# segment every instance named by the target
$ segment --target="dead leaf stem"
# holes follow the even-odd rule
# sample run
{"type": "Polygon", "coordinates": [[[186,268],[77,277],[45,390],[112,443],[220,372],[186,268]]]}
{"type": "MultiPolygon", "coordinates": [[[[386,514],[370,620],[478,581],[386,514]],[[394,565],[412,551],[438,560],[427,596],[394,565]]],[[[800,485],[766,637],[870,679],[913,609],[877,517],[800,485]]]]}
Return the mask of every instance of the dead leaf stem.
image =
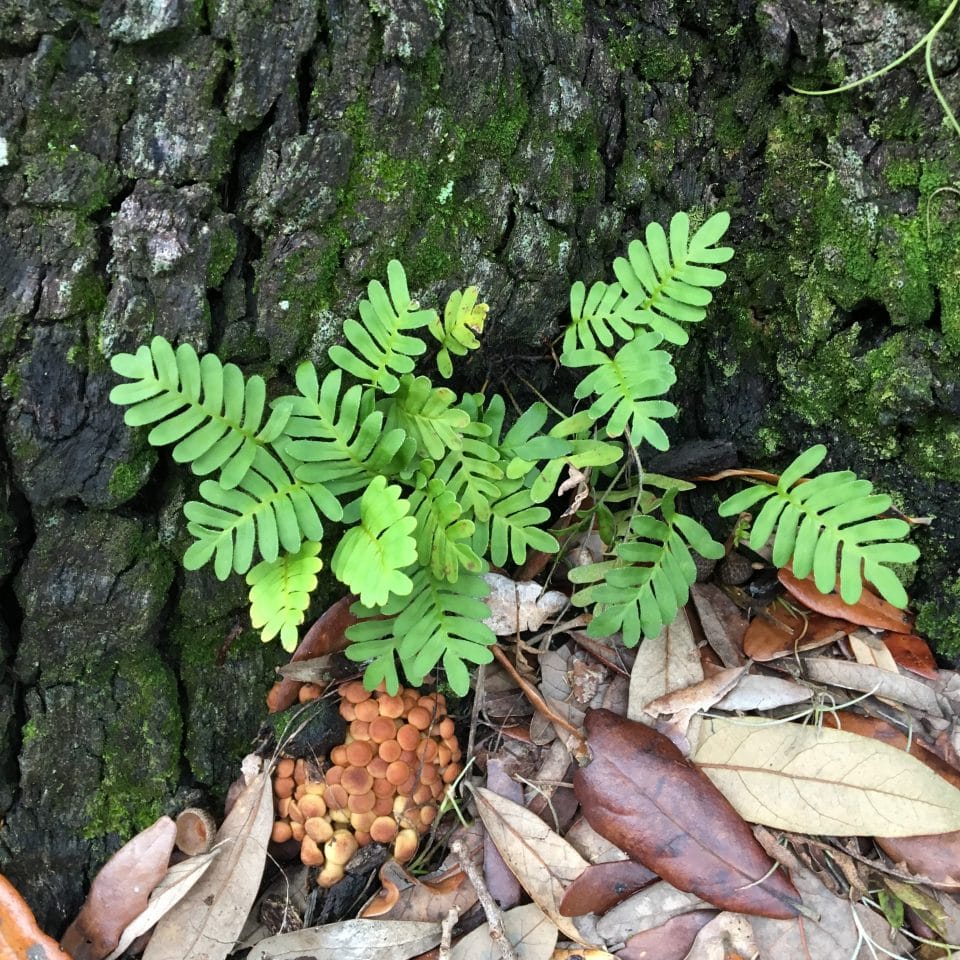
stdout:
{"type": "Polygon", "coordinates": [[[464,841],[459,838],[451,844],[451,851],[457,858],[463,870],[474,887],[486,918],[491,938],[500,953],[502,960],[520,960],[504,930],[502,913],[490,894],[483,879],[482,873],[470,854],[464,841]]]}
{"type": "Polygon", "coordinates": [[[455,905],[451,907],[446,916],[441,922],[441,941],[438,949],[437,960],[450,960],[450,955],[453,931],[459,919],[460,912],[459,908],[455,905]]]}

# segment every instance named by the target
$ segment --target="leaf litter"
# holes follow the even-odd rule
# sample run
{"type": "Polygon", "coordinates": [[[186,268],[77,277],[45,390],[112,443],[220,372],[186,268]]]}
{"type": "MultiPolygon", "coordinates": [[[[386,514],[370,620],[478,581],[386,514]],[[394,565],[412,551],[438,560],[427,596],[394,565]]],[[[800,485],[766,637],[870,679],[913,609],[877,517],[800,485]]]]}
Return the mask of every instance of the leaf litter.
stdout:
{"type": "MultiPolygon", "coordinates": [[[[633,652],[581,633],[582,620],[556,624],[566,607],[565,593],[496,575],[494,605],[502,648],[456,716],[476,760],[462,785],[450,787],[413,873],[396,861],[355,856],[343,881],[325,894],[313,885],[314,871],[284,867],[290,856],[270,841],[275,804],[267,762],[249,757],[241,792],[218,833],[214,851],[167,865],[169,851],[135,854],[132,869],[151,878],[124,890],[123,868],[105,866],[88,903],[73,925],[88,946],[75,950],[74,960],[116,960],[129,948],[135,953],[152,927],[144,960],[224,960],[237,950],[255,960],[412,958],[546,960],[572,956],[691,960],[895,957],[949,957],[960,923],[960,771],[958,764],[960,677],[940,669],[909,617],[866,591],[857,605],[821,595],[786,569],[778,576],[788,596],[759,606],[742,589],[701,583],[675,622],[633,652]],[[465,843],[450,845],[457,817],[476,818],[465,843]]],[[[341,600],[308,633],[311,642],[270,699],[288,704],[302,686],[344,675],[342,647],[349,606],[341,600]]]]}

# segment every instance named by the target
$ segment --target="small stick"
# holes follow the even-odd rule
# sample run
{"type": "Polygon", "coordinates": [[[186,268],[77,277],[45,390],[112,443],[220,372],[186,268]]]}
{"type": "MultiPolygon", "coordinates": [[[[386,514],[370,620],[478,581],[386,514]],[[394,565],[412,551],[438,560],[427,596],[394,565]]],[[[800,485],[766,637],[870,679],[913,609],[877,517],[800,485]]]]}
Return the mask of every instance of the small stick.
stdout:
{"type": "Polygon", "coordinates": [[[458,906],[452,906],[446,916],[441,923],[441,940],[438,951],[437,960],[450,960],[450,955],[453,931],[459,919],[460,910],[458,906]]]}
{"type": "Polygon", "coordinates": [[[503,960],[520,960],[504,931],[502,914],[486,886],[480,870],[471,857],[463,840],[458,838],[451,845],[451,851],[458,859],[463,870],[474,887],[486,917],[491,939],[496,946],[503,960]]]}

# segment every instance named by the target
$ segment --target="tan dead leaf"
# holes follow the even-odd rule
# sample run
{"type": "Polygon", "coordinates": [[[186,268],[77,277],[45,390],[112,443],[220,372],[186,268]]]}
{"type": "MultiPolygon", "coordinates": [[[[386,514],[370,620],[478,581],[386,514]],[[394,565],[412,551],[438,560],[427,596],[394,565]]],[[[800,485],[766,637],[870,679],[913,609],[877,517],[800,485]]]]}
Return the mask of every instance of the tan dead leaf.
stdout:
{"type": "Polygon", "coordinates": [[[369,919],[356,919],[277,935],[260,941],[250,952],[247,960],[315,960],[410,960],[440,943],[441,931],[439,923],[369,919]]]}
{"type": "Polygon", "coordinates": [[[570,919],[562,916],[559,911],[566,885],[573,881],[588,865],[586,860],[565,840],[553,831],[536,815],[524,807],[483,788],[476,788],[474,792],[479,813],[485,827],[501,855],[528,894],[565,936],[582,943],[581,935],[570,919]]]}
{"type": "Polygon", "coordinates": [[[665,627],[655,638],[648,638],[641,644],[631,673],[628,718],[651,725],[655,718],[645,710],[646,705],[660,697],[699,682],[704,676],[696,641],[685,614],[682,610],[673,624],[665,627]]]}
{"type": "Polygon", "coordinates": [[[707,641],[726,667],[740,666],[744,663],[743,638],[748,625],[747,619],[737,605],[719,588],[712,584],[694,583],[691,588],[691,596],[707,641]]]}
{"type": "Polygon", "coordinates": [[[597,930],[610,946],[628,940],[635,934],[658,927],[677,916],[695,910],[712,907],[697,895],[679,890],[664,881],[651,885],[610,910],[598,921],[597,930]]]}
{"type": "Polygon", "coordinates": [[[730,711],[770,710],[779,707],[803,702],[812,698],[812,691],[809,687],[795,681],[782,678],[762,675],[748,675],[741,678],[737,686],[715,704],[718,709],[730,711]]]}
{"type": "MultiPolygon", "coordinates": [[[[551,960],[558,937],[558,929],[536,904],[529,904],[511,909],[503,914],[504,931],[519,960],[551,960]]],[[[488,928],[482,925],[460,940],[451,950],[451,960],[500,960],[502,954],[490,935],[488,928]]]]}
{"type": "Polygon", "coordinates": [[[898,667],[890,651],[879,636],[865,629],[853,631],[847,638],[854,657],[858,663],[872,666],[894,673],[899,673],[898,667]]]}
{"type": "Polygon", "coordinates": [[[813,681],[853,690],[867,692],[908,707],[920,710],[935,717],[943,717],[943,712],[933,688],[921,679],[893,673],[876,667],[833,658],[817,657],[804,657],[803,663],[806,676],[813,681]]]}
{"type": "Polygon", "coordinates": [[[550,618],[554,616],[568,605],[569,599],[558,591],[545,591],[541,585],[533,581],[516,582],[495,572],[482,575],[492,590],[485,600],[491,614],[484,622],[498,636],[513,636],[518,633],[537,630],[550,618]]]}
{"type": "Polygon", "coordinates": [[[116,948],[125,927],[146,909],[151,892],[166,874],[176,835],[176,825],[170,817],[162,817],[149,827],[137,834],[114,854],[97,874],[81,910],[62,938],[62,947],[77,960],[102,960],[116,948]]]}
{"type": "Polygon", "coordinates": [[[706,719],[704,723],[704,736],[693,759],[746,820],[794,832],[843,836],[905,836],[960,830],[960,791],[907,752],[845,731],[791,723],[772,724],[768,721],[706,719]]]}
{"type": "Polygon", "coordinates": [[[753,618],[743,637],[743,647],[745,655],[756,661],[763,662],[832,644],[854,628],[851,623],[825,617],[821,614],[808,612],[802,615],[779,605],[771,605],[753,618]]]}
{"type": "Polygon", "coordinates": [[[154,889],[146,909],[125,928],[116,948],[105,960],[117,960],[137,938],[154,927],[159,920],[180,901],[203,875],[223,848],[215,848],[209,852],[191,857],[170,867],[161,881],[154,889]]]}
{"type": "Polygon", "coordinates": [[[900,634],[887,631],[883,635],[883,640],[898,666],[932,680],[938,680],[938,673],[936,661],[926,641],[915,634],[900,634]]]}
{"type": "Polygon", "coordinates": [[[713,918],[699,931],[685,960],[729,960],[736,957],[751,958],[759,954],[754,938],[750,918],[742,914],[725,911],[713,918]]]}
{"type": "Polygon", "coordinates": [[[714,705],[736,686],[749,668],[749,665],[737,667],[725,668],[710,677],[683,689],[674,691],[647,703],[644,708],[645,712],[654,715],[703,711],[714,705]]]}
{"type": "Polygon", "coordinates": [[[258,892],[273,822],[273,799],[271,778],[258,757],[247,757],[243,763],[247,784],[214,838],[224,848],[213,864],[180,902],[159,921],[142,960],[225,960],[240,934],[258,892]]]}

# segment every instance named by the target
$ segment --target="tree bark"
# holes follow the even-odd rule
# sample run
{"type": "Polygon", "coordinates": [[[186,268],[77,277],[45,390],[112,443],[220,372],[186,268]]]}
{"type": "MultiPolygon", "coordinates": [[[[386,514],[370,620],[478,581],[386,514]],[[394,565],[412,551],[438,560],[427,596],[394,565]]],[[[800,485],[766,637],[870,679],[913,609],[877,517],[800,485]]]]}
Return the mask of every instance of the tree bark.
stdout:
{"type": "MultiPolygon", "coordinates": [[[[563,401],[570,382],[554,379],[550,345],[562,325],[571,281],[612,278],[611,262],[647,224],[685,208],[698,218],[723,208],[733,216],[731,279],[679,360],[677,437],[731,442],[750,465],[776,467],[812,441],[830,445],[832,467],[848,466],[893,493],[906,512],[938,516],[917,538],[924,550],[915,591],[929,635],[960,648],[956,495],[960,474],[960,260],[957,140],[923,74],[922,58],[848,95],[808,99],[787,84],[822,86],[879,68],[923,34],[940,14],[938,2],[767,0],[240,0],[0,0],[0,426],[0,648],[11,670],[0,684],[0,870],[21,888],[47,930],[58,933],[75,912],[92,871],[133,831],[186,802],[221,796],[257,726],[279,647],[261,645],[246,619],[242,584],[178,568],[187,540],[180,508],[197,481],[151,449],[109,401],[109,357],[162,334],[265,374],[279,390],[303,357],[321,362],[366,283],[399,257],[421,302],[440,305],[451,288],[475,282],[492,309],[483,351],[464,368],[462,386],[508,390],[525,403],[523,380],[563,401]]],[[[937,43],[932,60],[946,98],[960,105],[955,21],[937,43]]]]}

